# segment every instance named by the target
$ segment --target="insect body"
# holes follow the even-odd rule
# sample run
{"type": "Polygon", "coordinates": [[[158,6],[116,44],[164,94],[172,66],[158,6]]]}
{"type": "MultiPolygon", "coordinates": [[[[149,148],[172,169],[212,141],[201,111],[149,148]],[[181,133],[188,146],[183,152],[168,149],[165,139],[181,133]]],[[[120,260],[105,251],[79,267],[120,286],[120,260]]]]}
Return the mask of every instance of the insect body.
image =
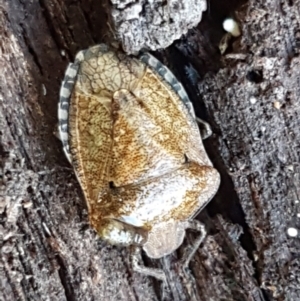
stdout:
{"type": "MultiPolygon", "coordinates": [[[[187,228],[192,228],[203,233],[197,244],[198,248],[204,233],[203,225],[192,219],[209,201],[217,191],[220,180],[218,172],[214,169],[204,149],[193,108],[184,89],[171,72],[150,54],[143,54],[138,58],[132,57],[101,44],[78,53],[74,63],[69,65],[60,91],[59,116],[59,130],[65,153],[74,168],[87,202],[91,224],[102,238],[113,244],[132,246],[138,251],[142,247],[150,258],[159,258],[171,253],[181,245],[187,228]]],[[[135,270],[163,278],[162,274],[138,265],[134,259],[135,270]]]]}

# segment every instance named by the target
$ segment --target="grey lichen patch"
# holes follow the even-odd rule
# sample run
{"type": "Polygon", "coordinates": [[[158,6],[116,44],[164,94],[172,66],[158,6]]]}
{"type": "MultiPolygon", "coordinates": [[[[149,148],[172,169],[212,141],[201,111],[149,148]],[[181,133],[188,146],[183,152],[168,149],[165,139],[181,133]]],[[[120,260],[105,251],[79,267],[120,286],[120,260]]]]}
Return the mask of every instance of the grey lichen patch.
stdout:
{"type": "Polygon", "coordinates": [[[113,7],[111,16],[118,38],[122,43],[125,52],[130,53],[136,53],[142,49],[153,50],[168,47],[174,40],[179,39],[182,35],[187,33],[188,29],[196,26],[201,20],[203,11],[207,8],[206,0],[180,1],[176,0],[170,1],[132,1],[112,0],[113,7]]]}

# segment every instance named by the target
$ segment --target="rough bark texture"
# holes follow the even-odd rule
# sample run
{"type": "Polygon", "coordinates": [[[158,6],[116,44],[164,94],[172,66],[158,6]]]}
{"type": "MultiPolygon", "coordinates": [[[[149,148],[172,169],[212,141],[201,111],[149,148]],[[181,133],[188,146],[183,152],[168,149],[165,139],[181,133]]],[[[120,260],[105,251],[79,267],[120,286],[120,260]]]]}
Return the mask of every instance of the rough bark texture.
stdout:
{"type": "MultiPolygon", "coordinates": [[[[233,300],[281,300],[300,301],[299,270],[299,237],[293,238],[286,235],[289,227],[299,228],[300,121],[299,116],[299,72],[300,1],[252,0],[238,8],[237,14],[243,33],[241,37],[233,41],[227,53],[221,57],[217,46],[224,33],[221,26],[223,18],[235,10],[241,1],[211,1],[208,10],[199,26],[169,48],[156,54],[165,64],[170,66],[186,87],[195,105],[197,114],[211,123],[214,133],[205,143],[209,154],[222,175],[222,184],[218,194],[199,218],[207,225],[209,235],[191,263],[191,274],[183,278],[178,271],[177,259],[181,257],[184,248],[161,260],[151,261],[145,257],[146,265],[164,268],[168,278],[166,286],[155,280],[132,272],[128,250],[107,245],[90,229],[83,197],[73,172],[63,154],[60,142],[56,137],[58,92],[65,68],[79,50],[100,42],[111,35],[107,25],[105,12],[99,0],[74,1],[42,0],[25,1],[17,0],[0,0],[0,28],[1,32],[0,57],[0,243],[0,300],[233,300]]],[[[193,239],[193,235],[188,235],[185,247],[193,239]]]]}
{"type": "Polygon", "coordinates": [[[114,26],[117,35],[123,46],[124,50],[128,53],[135,53],[141,50],[156,50],[161,48],[165,48],[171,45],[173,41],[178,39],[190,29],[196,26],[200,21],[204,10],[206,10],[206,0],[195,0],[183,1],[179,0],[163,1],[141,0],[137,1],[133,0],[112,0],[111,15],[111,22],[114,26]]]}

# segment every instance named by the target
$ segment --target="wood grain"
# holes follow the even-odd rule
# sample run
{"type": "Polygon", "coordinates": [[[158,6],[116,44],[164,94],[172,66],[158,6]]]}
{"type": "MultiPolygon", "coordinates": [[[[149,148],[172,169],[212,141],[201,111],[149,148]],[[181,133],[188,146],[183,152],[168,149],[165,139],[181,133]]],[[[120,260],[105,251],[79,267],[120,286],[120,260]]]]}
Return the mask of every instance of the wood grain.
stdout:
{"type": "Polygon", "coordinates": [[[174,71],[185,86],[194,102],[197,115],[210,122],[215,134],[204,143],[211,159],[221,174],[222,184],[218,194],[199,218],[208,227],[208,236],[191,263],[191,275],[183,278],[178,271],[177,261],[194,237],[190,234],[183,248],[160,261],[143,258],[148,266],[163,267],[168,279],[167,288],[154,280],[132,272],[128,250],[110,246],[101,241],[89,226],[84,200],[75,176],[63,153],[60,141],[56,137],[58,91],[68,62],[73,60],[77,51],[104,41],[112,35],[105,20],[109,10],[104,10],[98,0],[80,1],[35,0],[31,1],[2,0],[0,7],[1,46],[0,51],[0,239],[0,300],[217,300],[278,300],[300,301],[298,278],[299,270],[299,238],[291,238],[286,234],[289,227],[299,228],[299,140],[299,39],[300,1],[250,1],[238,8],[239,1],[224,2],[213,0],[200,25],[168,49],[155,54],[174,71]],[[241,26],[242,37],[234,40],[227,54],[221,57],[218,50],[218,44],[224,33],[221,26],[223,18],[235,11],[241,26]],[[253,80],[253,71],[261,73],[261,81],[253,80]]]}

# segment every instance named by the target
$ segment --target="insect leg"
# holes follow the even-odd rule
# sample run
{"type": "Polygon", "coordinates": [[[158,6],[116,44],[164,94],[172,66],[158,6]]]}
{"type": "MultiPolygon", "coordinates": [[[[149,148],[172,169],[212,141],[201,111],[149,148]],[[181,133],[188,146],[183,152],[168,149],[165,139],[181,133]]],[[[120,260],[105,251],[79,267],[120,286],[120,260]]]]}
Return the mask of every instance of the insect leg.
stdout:
{"type": "Polygon", "coordinates": [[[145,266],[138,263],[142,261],[141,254],[141,248],[136,246],[133,246],[131,249],[131,259],[134,272],[135,271],[148,276],[151,276],[159,280],[166,282],[166,278],[165,274],[162,270],[154,268],[145,267],[145,266]]]}
{"type": "Polygon", "coordinates": [[[202,140],[204,140],[211,136],[212,134],[212,130],[209,124],[203,120],[197,117],[196,118],[196,122],[197,122],[200,129],[200,133],[201,133],[202,140]]]}
{"type": "Polygon", "coordinates": [[[189,252],[185,252],[185,254],[181,260],[182,261],[183,269],[186,270],[187,270],[189,264],[192,258],[197,250],[204,239],[206,235],[206,232],[205,227],[202,223],[197,220],[190,220],[192,221],[188,221],[187,224],[186,228],[189,228],[196,231],[200,232],[200,234],[199,236],[191,247],[190,251],[189,252]]]}

